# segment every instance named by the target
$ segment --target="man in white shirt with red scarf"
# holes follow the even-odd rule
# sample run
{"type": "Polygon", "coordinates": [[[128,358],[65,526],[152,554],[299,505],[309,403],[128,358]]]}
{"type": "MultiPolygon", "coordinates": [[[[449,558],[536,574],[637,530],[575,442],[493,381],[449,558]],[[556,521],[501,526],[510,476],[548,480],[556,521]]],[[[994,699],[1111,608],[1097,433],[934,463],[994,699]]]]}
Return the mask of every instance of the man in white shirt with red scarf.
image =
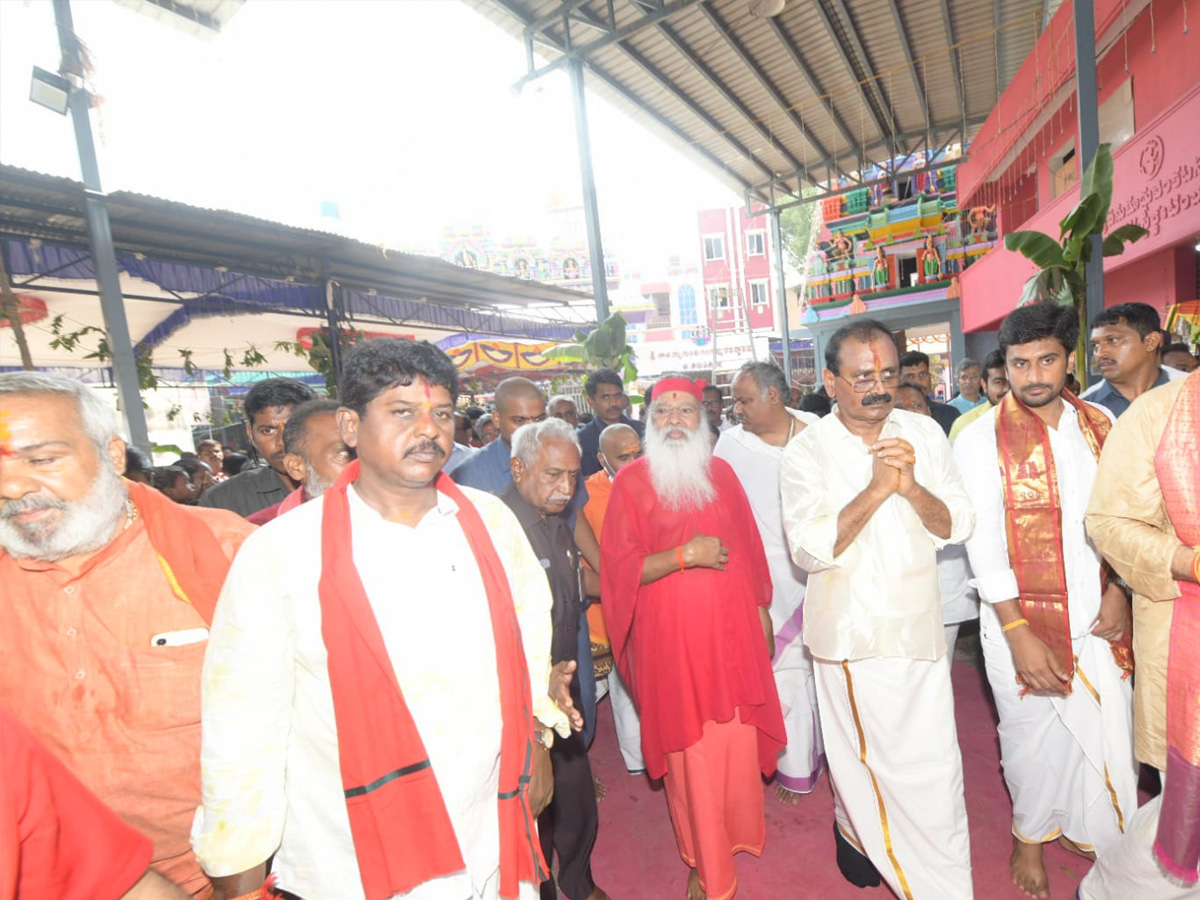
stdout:
{"type": "Polygon", "coordinates": [[[561,677],[555,679],[557,702],[550,699],[550,594],[542,569],[514,516],[499,499],[456,485],[439,470],[451,451],[457,373],[446,355],[429,343],[384,339],[361,343],[346,356],[338,420],[344,441],[359,454],[322,498],[264,526],[234,562],[215,615],[204,672],[202,775],[204,800],[192,834],[197,856],[214,881],[217,900],[244,896],[262,886],[269,858],[280,889],[301,897],[335,900],[534,898],[547,873],[533,822],[550,795],[549,725],[564,735],[583,725],[561,677]]]}

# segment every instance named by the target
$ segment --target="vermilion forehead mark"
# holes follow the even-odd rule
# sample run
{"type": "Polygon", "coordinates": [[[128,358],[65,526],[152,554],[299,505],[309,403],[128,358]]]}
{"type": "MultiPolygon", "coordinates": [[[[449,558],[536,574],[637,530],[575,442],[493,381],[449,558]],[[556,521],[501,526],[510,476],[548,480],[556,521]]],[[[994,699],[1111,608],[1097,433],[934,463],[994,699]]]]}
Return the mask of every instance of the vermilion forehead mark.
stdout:
{"type": "Polygon", "coordinates": [[[877,348],[876,341],[872,340],[870,343],[873,359],[874,368],[876,372],[881,371],[881,359],[877,348]]]}
{"type": "Polygon", "coordinates": [[[431,386],[428,380],[424,380],[423,383],[425,396],[428,401],[431,397],[431,386]]]}

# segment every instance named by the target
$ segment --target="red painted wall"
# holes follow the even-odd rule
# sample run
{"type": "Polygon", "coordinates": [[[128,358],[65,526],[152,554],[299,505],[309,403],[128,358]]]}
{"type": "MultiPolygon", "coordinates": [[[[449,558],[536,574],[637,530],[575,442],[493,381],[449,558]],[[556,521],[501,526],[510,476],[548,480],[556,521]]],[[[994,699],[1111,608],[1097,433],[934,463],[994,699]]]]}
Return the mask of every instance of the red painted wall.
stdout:
{"type": "Polygon", "coordinates": [[[774,328],[775,320],[773,280],[771,276],[771,253],[769,223],[765,216],[747,217],[745,209],[741,207],[732,214],[723,209],[701,211],[698,215],[698,223],[701,254],[702,277],[705,288],[705,304],[708,286],[737,285],[746,299],[744,306],[734,295],[730,308],[716,310],[716,325],[718,329],[743,330],[747,324],[754,329],[774,328]],[[724,260],[707,261],[703,258],[704,238],[716,234],[724,235],[724,260]],[[768,303],[757,308],[750,303],[751,281],[767,281],[768,303]],[[762,231],[764,254],[752,256],[747,254],[746,234],[752,231],[762,231]]]}

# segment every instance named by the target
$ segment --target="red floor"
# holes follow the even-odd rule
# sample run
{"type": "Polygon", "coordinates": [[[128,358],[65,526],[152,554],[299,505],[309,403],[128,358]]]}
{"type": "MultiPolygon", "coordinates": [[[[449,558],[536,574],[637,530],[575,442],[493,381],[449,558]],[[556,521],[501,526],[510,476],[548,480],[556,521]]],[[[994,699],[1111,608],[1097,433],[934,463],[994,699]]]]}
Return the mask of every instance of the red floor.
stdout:
{"type": "MultiPolygon", "coordinates": [[[[614,900],[676,900],[685,896],[687,869],[678,856],[661,786],[627,775],[617,747],[608,700],[601,703],[597,736],[591,753],[592,769],[607,785],[607,797],[600,805],[600,831],[593,857],[593,876],[614,900]]],[[[861,891],[842,880],[834,859],[832,796],[825,778],[797,807],[786,807],[775,801],[771,787],[766,787],[767,842],[762,859],[743,854],[737,856],[741,900],[893,900],[887,885],[861,891]]],[[[954,662],[954,677],[958,731],[964,762],[965,786],[970,826],[976,900],[1018,900],[1024,896],[1009,880],[1007,863],[1011,845],[1009,799],[1001,776],[993,712],[982,673],[961,662],[954,662]]],[[[1090,864],[1051,844],[1045,850],[1053,900],[1069,900],[1090,864]]]]}

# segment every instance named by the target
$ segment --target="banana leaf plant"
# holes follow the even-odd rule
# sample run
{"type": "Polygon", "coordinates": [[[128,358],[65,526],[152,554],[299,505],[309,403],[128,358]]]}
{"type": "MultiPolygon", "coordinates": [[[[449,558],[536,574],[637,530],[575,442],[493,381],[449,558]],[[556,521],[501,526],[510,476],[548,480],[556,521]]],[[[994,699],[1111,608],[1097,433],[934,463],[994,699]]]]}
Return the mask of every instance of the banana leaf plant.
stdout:
{"type": "Polygon", "coordinates": [[[589,369],[609,368],[615,370],[626,384],[637,379],[636,356],[634,349],[626,343],[626,321],[620,312],[615,312],[589,333],[577,329],[575,335],[576,342],[556,346],[541,353],[545,358],[584,363],[589,369]]]}
{"type": "Polygon", "coordinates": [[[1011,232],[1003,239],[1006,249],[1020,253],[1040,268],[1026,281],[1018,307],[1043,301],[1073,306],[1080,316],[1080,334],[1076,349],[1076,374],[1083,382],[1087,373],[1086,267],[1093,254],[1092,236],[1101,236],[1101,251],[1105,258],[1124,254],[1125,246],[1146,236],[1149,231],[1136,224],[1123,224],[1104,235],[1103,231],[1109,212],[1113,189],[1113,163],[1110,144],[1101,144],[1081,180],[1079,201],[1059,223],[1060,231],[1058,238],[1033,230],[1011,232]]]}

